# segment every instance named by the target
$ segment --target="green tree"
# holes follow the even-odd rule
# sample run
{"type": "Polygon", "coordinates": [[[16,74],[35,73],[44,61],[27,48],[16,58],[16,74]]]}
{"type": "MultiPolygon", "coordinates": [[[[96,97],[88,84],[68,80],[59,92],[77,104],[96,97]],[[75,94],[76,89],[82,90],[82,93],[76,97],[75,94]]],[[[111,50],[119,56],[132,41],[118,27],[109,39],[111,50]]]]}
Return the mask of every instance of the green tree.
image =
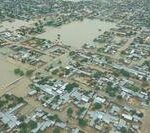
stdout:
{"type": "Polygon", "coordinates": [[[67,85],[65,89],[65,91],[66,89],[69,94],[73,89],[73,88],[78,87],[80,86],[76,83],[71,83],[67,85]]]}
{"type": "Polygon", "coordinates": [[[14,72],[17,76],[20,72],[20,69],[18,68],[17,67],[14,71],[14,72]]]}
{"type": "Polygon", "coordinates": [[[23,76],[24,74],[24,73],[21,69],[17,68],[14,70],[14,73],[17,75],[23,76]]]}

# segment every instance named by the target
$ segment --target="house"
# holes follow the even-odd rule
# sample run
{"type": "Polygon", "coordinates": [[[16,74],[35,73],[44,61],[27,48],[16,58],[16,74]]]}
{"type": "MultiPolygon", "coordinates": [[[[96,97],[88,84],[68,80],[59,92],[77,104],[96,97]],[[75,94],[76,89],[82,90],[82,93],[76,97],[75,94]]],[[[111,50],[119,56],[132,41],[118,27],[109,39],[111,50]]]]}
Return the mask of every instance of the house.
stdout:
{"type": "Polygon", "coordinates": [[[127,120],[132,121],[133,119],[134,118],[130,115],[124,114],[122,114],[122,117],[127,120]]]}
{"type": "Polygon", "coordinates": [[[102,98],[98,96],[97,98],[96,96],[93,102],[96,103],[105,103],[106,101],[106,99],[104,98],[102,98]]]}

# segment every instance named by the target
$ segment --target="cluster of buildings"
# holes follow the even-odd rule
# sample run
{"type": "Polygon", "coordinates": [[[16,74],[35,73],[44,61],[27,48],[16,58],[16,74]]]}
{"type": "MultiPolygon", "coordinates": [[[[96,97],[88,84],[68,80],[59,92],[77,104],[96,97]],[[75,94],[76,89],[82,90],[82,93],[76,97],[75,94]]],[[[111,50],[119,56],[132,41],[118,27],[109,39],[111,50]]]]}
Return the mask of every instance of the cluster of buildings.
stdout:
{"type": "Polygon", "coordinates": [[[42,53],[38,52],[39,51],[32,50],[28,48],[21,46],[15,45],[11,45],[10,48],[10,49],[14,51],[11,53],[10,53],[9,57],[15,60],[23,63],[27,63],[27,64],[40,67],[41,66],[45,63],[41,60],[40,59],[39,57],[42,56],[42,53]]]}
{"type": "Polygon", "coordinates": [[[21,98],[19,98],[13,95],[9,94],[6,94],[0,97],[0,104],[1,108],[0,113],[0,131],[2,132],[6,131],[4,132],[10,132],[18,127],[19,127],[19,126],[21,123],[20,119],[19,121],[18,110],[19,110],[25,106],[26,104],[26,102],[21,98]]]}
{"type": "MultiPolygon", "coordinates": [[[[107,127],[109,129],[111,125],[111,131],[114,132],[117,130],[121,131],[122,133],[123,128],[128,129],[128,128],[133,132],[138,132],[142,120],[142,116],[141,112],[134,110],[130,107],[126,106],[122,107],[114,104],[112,104],[107,108],[109,108],[106,112],[106,109],[107,107],[104,108],[103,111],[90,111],[88,112],[88,116],[90,119],[90,126],[94,127],[95,128],[100,131],[101,131],[105,130],[102,128],[107,127]]],[[[106,101],[104,104],[103,102],[103,106],[105,106],[107,105],[106,101]]]]}
{"type": "Polygon", "coordinates": [[[31,102],[28,99],[34,100],[40,104],[40,108],[35,108],[27,114],[19,114],[19,110],[23,108],[27,104],[22,98],[18,98],[13,95],[0,97],[0,132],[9,132],[28,131],[36,133],[54,129],[72,133],[88,132],[108,132],[112,133],[133,132],[138,133],[141,129],[143,122],[144,113],[142,112],[141,107],[145,109],[149,105],[150,95],[149,89],[150,81],[150,49],[149,10],[143,8],[144,4],[141,0],[121,1],[110,1],[106,2],[94,1],[71,2],[66,1],[32,0],[28,1],[24,0],[18,0],[16,1],[8,0],[0,2],[0,20],[5,21],[15,19],[20,19],[28,21],[35,20],[35,25],[30,27],[21,27],[15,31],[4,30],[0,32],[0,46],[8,49],[9,51],[7,56],[15,61],[15,63],[29,64],[29,67],[34,67],[34,73],[28,77],[31,83],[28,88],[28,95],[23,98],[31,102]],[[99,19],[104,21],[115,22],[117,26],[94,38],[93,42],[84,44],[80,49],[73,49],[63,43],[59,33],[55,42],[49,40],[37,38],[35,34],[43,33],[46,26],[51,26],[56,27],[74,21],[84,20],[84,18],[93,19],[99,19]]]}
{"type": "Polygon", "coordinates": [[[28,103],[22,100],[21,100],[17,97],[11,94],[7,94],[0,97],[0,103],[2,104],[5,100],[7,100],[7,102],[6,104],[1,105],[0,117],[0,131],[3,132],[24,132],[28,130],[29,131],[32,133],[36,133],[46,131],[47,129],[54,128],[58,128],[62,130],[69,130],[73,132],[71,133],[74,133],[74,129],[75,131],[78,129],[70,128],[69,127],[66,122],[61,121],[57,115],[48,113],[43,110],[39,108],[37,108],[32,111],[28,114],[26,115],[21,113],[21,110],[27,106],[28,106],[28,103]],[[9,97],[9,99],[7,98],[5,97],[9,97]],[[10,104],[12,104],[11,106],[10,108],[10,104]],[[13,98],[13,102],[12,100],[13,98]],[[19,99],[19,101],[17,100],[19,99]]]}
{"type": "MultiPolygon", "coordinates": [[[[104,131],[106,126],[110,131],[122,131],[124,127],[126,130],[130,130],[134,132],[138,132],[140,129],[142,122],[143,117],[143,113],[137,108],[137,109],[133,108],[130,104],[122,106],[123,105],[112,102],[107,95],[103,95],[99,93],[97,94],[95,90],[84,90],[83,88],[79,88],[78,85],[69,83],[62,80],[56,80],[38,75],[38,77],[36,77],[32,78],[33,83],[30,87],[30,91],[28,93],[29,96],[39,100],[43,105],[45,107],[51,109],[49,110],[58,111],[61,113],[65,109],[67,105],[73,104],[77,109],[78,107],[79,112],[77,112],[72,116],[76,119],[86,119],[88,123],[88,125],[95,129],[99,131],[104,131]],[[100,107],[98,108],[94,108],[97,103],[100,107]]],[[[99,87],[101,87],[101,89],[104,89],[106,85],[110,84],[110,82],[112,82],[111,87],[117,87],[120,89],[116,91],[119,95],[129,103],[131,98],[132,99],[137,99],[142,103],[146,102],[149,98],[149,94],[145,92],[140,91],[134,84],[134,83],[126,79],[117,79],[111,76],[106,77],[107,75],[105,76],[100,76],[100,78],[95,78],[95,82],[97,82],[99,87]]]]}
{"type": "Polygon", "coordinates": [[[13,32],[8,30],[3,30],[5,31],[1,31],[0,34],[0,38],[2,42],[1,41],[1,46],[4,46],[10,44],[11,42],[15,42],[25,39],[26,37],[13,32]]]}

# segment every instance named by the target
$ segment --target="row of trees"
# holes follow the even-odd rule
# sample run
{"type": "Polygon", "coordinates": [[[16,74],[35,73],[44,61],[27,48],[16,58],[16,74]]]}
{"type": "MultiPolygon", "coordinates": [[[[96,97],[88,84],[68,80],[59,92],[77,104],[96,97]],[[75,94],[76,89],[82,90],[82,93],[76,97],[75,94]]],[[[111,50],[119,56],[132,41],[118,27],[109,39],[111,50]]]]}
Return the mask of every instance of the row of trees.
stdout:
{"type": "Polygon", "coordinates": [[[118,77],[119,76],[121,75],[126,77],[130,77],[130,76],[129,72],[128,72],[123,69],[119,70],[115,70],[114,69],[113,74],[118,77]]]}
{"type": "Polygon", "coordinates": [[[15,68],[17,69],[14,69],[14,74],[17,75],[22,76],[26,75],[28,77],[32,76],[33,72],[33,70],[27,70],[25,74],[24,71],[19,68],[15,68]]]}

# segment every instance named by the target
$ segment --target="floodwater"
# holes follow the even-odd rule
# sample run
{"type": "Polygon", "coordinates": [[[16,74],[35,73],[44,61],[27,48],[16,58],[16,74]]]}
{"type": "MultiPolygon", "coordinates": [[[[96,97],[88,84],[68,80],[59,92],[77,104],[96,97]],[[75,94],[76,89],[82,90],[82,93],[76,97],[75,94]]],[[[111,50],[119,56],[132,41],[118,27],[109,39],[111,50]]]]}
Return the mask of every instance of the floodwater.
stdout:
{"type": "Polygon", "coordinates": [[[0,87],[5,87],[6,86],[18,78],[14,73],[14,69],[17,68],[12,64],[8,62],[7,63],[7,59],[3,57],[2,56],[1,54],[0,57],[0,87]]]}
{"type": "Polygon", "coordinates": [[[59,27],[46,27],[46,31],[43,33],[39,35],[37,35],[37,37],[51,40],[51,41],[55,41],[57,39],[58,35],[59,34],[60,34],[60,38],[63,44],[71,46],[76,49],[81,47],[83,44],[88,43],[92,43],[94,38],[106,31],[109,31],[110,29],[115,27],[117,25],[114,23],[101,21],[99,20],[94,20],[86,19],[82,21],[73,22],[69,24],[64,25],[59,27]],[[101,30],[101,31],[99,30],[100,28],[101,30]]]}

